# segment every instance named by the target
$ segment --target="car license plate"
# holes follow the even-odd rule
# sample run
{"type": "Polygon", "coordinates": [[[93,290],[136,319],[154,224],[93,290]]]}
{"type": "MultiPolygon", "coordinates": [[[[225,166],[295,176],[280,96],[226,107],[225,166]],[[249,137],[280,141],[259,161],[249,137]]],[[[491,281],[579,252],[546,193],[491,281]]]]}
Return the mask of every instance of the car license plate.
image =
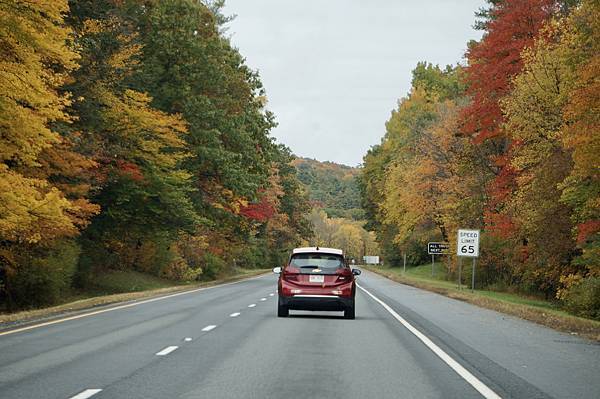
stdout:
{"type": "Polygon", "coordinates": [[[323,283],[324,281],[324,276],[322,275],[309,275],[309,282],[314,283],[323,283]]]}

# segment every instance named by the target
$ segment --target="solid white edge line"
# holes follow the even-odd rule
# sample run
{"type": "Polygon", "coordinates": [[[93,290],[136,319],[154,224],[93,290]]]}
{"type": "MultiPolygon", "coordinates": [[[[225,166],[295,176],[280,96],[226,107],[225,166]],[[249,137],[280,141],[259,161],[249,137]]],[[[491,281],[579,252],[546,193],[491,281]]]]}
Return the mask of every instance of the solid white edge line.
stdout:
{"type": "Polygon", "coordinates": [[[361,286],[357,284],[359,288],[377,302],[407,329],[421,341],[435,354],[441,359],[461,377],[466,381],[484,397],[487,399],[501,399],[501,397],[467,370],[459,363],[451,357],[426,336],[413,326],[396,312],[388,305],[361,286]]]}
{"type": "Polygon", "coordinates": [[[205,327],[200,331],[202,331],[207,332],[212,330],[218,326],[214,325],[209,325],[205,327]]]}
{"type": "Polygon", "coordinates": [[[236,312],[229,315],[231,317],[237,317],[242,313],[236,312]]]}
{"type": "Polygon", "coordinates": [[[155,354],[157,356],[163,356],[167,355],[172,352],[179,348],[177,347],[179,346],[169,346],[160,351],[155,354]]]}
{"type": "Polygon", "coordinates": [[[68,399],[85,399],[89,398],[94,395],[102,391],[102,389],[87,389],[70,398],[68,399]]]}
{"type": "Polygon", "coordinates": [[[208,287],[204,287],[187,291],[177,293],[153,298],[136,302],[130,303],[96,311],[81,314],[47,322],[32,325],[8,331],[0,332],[0,336],[8,335],[60,323],[87,317],[136,306],[161,300],[203,291],[215,288],[222,287],[256,279],[263,277],[265,275],[260,275],[258,276],[252,277],[234,282],[221,284],[208,287]]]}

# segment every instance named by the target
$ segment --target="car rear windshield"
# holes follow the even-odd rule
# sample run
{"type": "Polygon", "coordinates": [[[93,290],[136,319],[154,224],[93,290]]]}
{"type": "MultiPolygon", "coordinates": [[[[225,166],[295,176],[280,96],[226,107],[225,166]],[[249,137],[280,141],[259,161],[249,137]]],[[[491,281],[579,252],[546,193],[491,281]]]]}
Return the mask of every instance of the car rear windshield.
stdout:
{"type": "Polygon", "coordinates": [[[334,273],[337,269],[345,267],[343,257],[339,255],[318,253],[305,253],[301,254],[294,254],[291,259],[290,266],[300,269],[300,273],[311,273],[315,269],[320,269],[322,273],[334,273]]]}

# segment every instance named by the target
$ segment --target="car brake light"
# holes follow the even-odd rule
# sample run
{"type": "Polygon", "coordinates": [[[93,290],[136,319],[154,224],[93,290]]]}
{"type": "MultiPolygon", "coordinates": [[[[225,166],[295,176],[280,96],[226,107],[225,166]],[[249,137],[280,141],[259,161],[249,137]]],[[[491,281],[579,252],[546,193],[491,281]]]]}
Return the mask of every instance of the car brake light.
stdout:
{"type": "Polygon", "coordinates": [[[283,275],[282,273],[283,280],[290,281],[298,281],[298,277],[297,276],[300,270],[296,268],[291,266],[287,266],[283,271],[283,275]]]}
{"type": "Polygon", "coordinates": [[[337,282],[341,282],[339,283],[351,281],[352,277],[352,273],[350,269],[344,268],[342,269],[338,269],[336,273],[338,275],[336,283],[337,282]]]}

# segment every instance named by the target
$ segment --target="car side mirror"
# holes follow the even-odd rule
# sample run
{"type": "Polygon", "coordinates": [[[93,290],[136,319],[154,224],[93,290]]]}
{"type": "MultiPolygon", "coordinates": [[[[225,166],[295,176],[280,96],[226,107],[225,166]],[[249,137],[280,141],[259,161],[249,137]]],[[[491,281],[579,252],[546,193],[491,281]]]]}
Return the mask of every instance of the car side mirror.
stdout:
{"type": "Polygon", "coordinates": [[[359,276],[361,274],[361,270],[359,269],[352,269],[352,274],[356,276],[359,276]]]}
{"type": "Polygon", "coordinates": [[[278,274],[280,274],[282,269],[281,267],[276,267],[274,268],[273,269],[273,273],[278,274]]]}

